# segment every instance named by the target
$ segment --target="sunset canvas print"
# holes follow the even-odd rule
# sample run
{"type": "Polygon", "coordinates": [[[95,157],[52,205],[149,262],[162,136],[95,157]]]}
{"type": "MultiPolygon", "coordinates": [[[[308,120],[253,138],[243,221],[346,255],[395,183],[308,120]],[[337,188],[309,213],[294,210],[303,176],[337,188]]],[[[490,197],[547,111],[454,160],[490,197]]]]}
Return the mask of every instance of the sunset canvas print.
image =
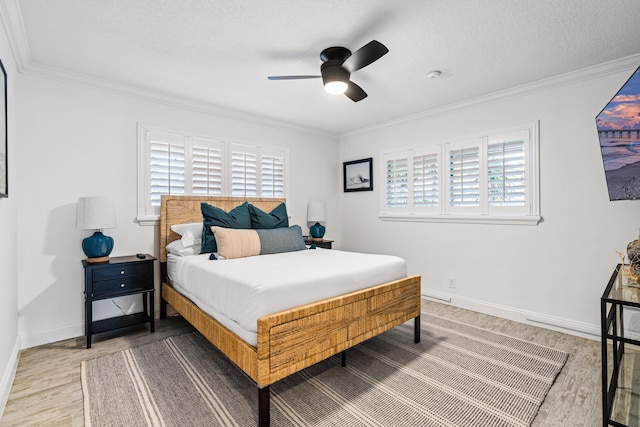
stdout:
{"type": "Polygon", "coordinates": [[[640,198],[640,66],[616,94],[596,118],[599,139],[610,200],[617,200],[636,199],[640,198]]]}

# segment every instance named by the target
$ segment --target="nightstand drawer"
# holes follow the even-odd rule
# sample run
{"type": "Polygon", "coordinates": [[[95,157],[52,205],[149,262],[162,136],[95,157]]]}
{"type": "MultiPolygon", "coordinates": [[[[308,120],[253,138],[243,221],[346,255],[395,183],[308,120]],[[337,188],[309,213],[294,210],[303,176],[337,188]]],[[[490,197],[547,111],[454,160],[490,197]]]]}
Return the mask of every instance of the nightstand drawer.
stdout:
{"type": "Polygon", "coordinates": [[[95,297],[110,295],[117,293],[121,293],[138,290],[148,289],[153,287],[153,282],[149,280],[149,276],[137,276],[125,278],[109,280],[97,281],[93,282],[93,291],[92,296],[95,297]]]}
{"type": "Polygon", "coordinates": [[[93,280],[98,281],[136,276],[149,275],[149,265],[146,263],[139,263],[137,264],[133,263],[131,264],[125,264],[99,268],[95,268],[93,271],[93,280]]]}

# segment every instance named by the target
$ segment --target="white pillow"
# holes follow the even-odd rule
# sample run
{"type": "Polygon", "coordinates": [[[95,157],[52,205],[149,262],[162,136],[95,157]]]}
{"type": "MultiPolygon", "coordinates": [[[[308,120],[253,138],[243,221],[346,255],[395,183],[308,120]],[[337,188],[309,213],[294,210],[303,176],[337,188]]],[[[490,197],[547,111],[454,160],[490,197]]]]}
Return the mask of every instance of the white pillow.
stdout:
{"type": "Polygon", "coordinates": [[[166,246],[167,252],[174,255],[179,256],[185,256],[196,255],[200,254],[201,248],[201,244],[197,244],[185,246],[181,240],[175,240],[166,246]]]}
{"type": "Polygon", "coordinates": [[[202,240],[202,231],[203,223],[185,223],[183,224],[175,224],[171,226],[171,230],[182,236],[181,239],[182,243],[185,248],[190,246],[199,245],[198,254],[201,250],[202,240]]]}
{"type": "Polygon", "coordinates": [[[202,221],[198,223],[193,223],[175,224],[171,226],[171,230],[180,235],[183,236],[188,232],[197,239],[201,241],[202,235],[203,225],[202,221]]]}

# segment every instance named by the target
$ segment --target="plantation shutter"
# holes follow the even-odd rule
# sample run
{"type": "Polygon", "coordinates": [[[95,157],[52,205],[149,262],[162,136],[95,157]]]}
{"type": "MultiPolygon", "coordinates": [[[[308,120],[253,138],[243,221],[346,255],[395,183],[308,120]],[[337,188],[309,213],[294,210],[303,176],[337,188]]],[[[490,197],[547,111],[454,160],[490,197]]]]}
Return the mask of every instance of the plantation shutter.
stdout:
{"type": "Polygon", "coordinates": [[[488,200],[489,206],[524,206],[526,198],[525,177],[525,142],[521,140],[489,144],[487,153],[488,163],[488,200]]]}
{"type": "Polygon", "coordinates": [[[449,204],[452,208],[461,207],[475,207],[479,206],[480,200],[480,146],[470,146],[464,148],[449,150],[449,204]]]}
{"type": "Polygon", "coordinates": [[[199,136],[193,136],[171,131],[147,129],[138,122],[138,210],[137,221],[144,225],[155,224],[159,216],[162,195],[179,195],[183,194],[248,197],[283,198],[287,197],[287,150],[281,147],[253,146],[235,143],[199,136]]]}
{"type": "Polygon", "coordinates": [[[270,197],[274,198],[279,197],[284,197],[284,181],[285,177],[284,172],[284,156],[282,155],[265,154],[261,156],[261,197],[270,197]]]}
{"type": "Polygon", "coordinates": [[[164,194],[185,194],[185,149],[184,142],[180,143],[176,142],[164,142],[151,137],[150,144],[150,201],[152,209],[160,207],[160,196],[164,194]]]}
{"type": "Polygon", "coordinates": [[[396,210],[409,208],[409,158],[408,153],[395,153],[385,157],[386,179],[386,199],[385,204],[386,208],[396,210]]]}
{"type": "Polygon", "coordinates": [[[537,123],[531,126],[489,133],[482,136],[438,144],[427,144],[410,147],[398,152],[383,153],[386,177],[386,189],[382,200],[383,210],[379,217],[383,220],[487,223],[498,224],[516,224],[537,225],[540,220],[539,189],[539,164],[537,123]]]}
{"type": "Polygon", "coordinates": [[[247,197],[257,195],[257,155],[254,153],[250,153],[243,151],[232,150],[231,157],[231,195],[247,197]]]}
{"type": "Polygon", "coordinates": [[[433,209],[439,207],[439,194],[440,190],[439,185],[439,171],[440,167],[439,154],[435,152],[423,154],[414,155],[413,160],[413,204],[414,208],[433,209]]]}
{"type": "Polygon", "coordinates": [[[223,148],[222,144],[212,141],[194,138],[192,145],[192,194],[201,195],[223,195],[223,148]]]}
{"type": "Polygon", "coordinates": [[[231,144],[230,151],[231,196],[264,197],[270,198],[285,197],[286,167],[286,152],[282,150],[260,147],[246,146],[238,144],[231,144]]]}

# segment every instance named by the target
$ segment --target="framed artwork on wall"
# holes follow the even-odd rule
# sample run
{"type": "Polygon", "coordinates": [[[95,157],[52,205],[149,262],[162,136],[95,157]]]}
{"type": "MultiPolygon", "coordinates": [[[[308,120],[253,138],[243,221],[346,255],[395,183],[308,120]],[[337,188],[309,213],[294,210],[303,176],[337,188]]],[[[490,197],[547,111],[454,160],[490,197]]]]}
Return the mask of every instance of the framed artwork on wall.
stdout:
{"type": "Polygon", "coordinates": [[[373,191],[372,157],[364,159],[346,162],[343,163],[344,192],[367,191],[373,191]]]}
{"type": "Polygon", "coordinates": [[[640,144],[640,67],[638,67],[622,87],[618,91],[596,118],[597,128],[606,181],[610,200],[631,200],[640,199],[640,154],[637,149],[640,144]]]}
{"type": "Polygon", "coordinates": [[[8,148],[7,125],[7,77],[6,72],[1,60],[0,61],[0,66],[2,81],[0,85],[0,103],[2,110],[0,113],[0,197],[8,197],[8,148]]]}

